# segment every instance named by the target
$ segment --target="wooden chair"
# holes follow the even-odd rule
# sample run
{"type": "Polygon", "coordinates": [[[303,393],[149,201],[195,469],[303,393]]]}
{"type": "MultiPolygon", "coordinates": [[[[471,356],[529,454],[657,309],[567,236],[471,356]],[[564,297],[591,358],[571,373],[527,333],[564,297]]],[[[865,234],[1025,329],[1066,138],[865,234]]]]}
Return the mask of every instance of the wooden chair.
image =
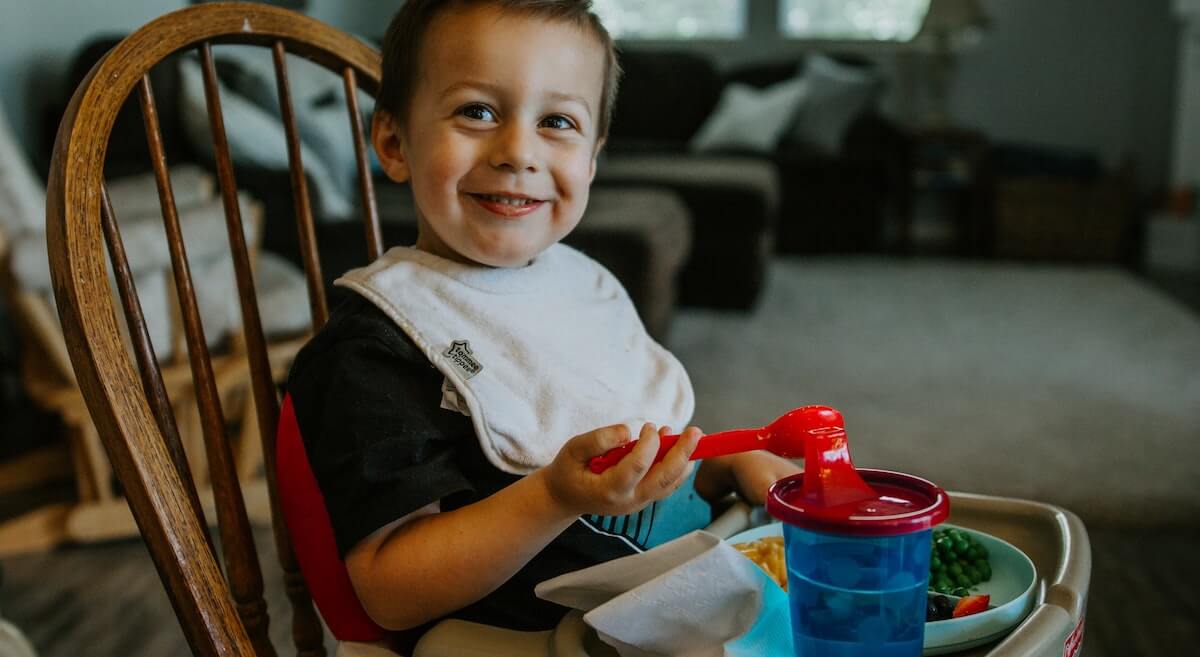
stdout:
{"type": "Polygon", "coordinates": [[[327,312],[311,209],[287,74],[287,53],[303,56],[342,76],[349,119],[347,136],[355,143],[368,249],[363,262],[382,254],[382,242],[355,89],[375,94],[380,78],[380,55],[364,43],[303,15],[259,4],[213,3],[183,9],[154,20],[115,46],[93,69],[76,90],[59,128],[48,185],[47,230],[55,294],[70,360],[86,405],[195,655],[276,655],[270,642],[262,573],[231,446],[227,439],[217,369],[206,345],[169,177],[148,70],[180,51],[195,51],[201,60],[220,190],[222,194],[244,325],[244,342],[274,521],[274,539],[293,612],[293,639],[299,655],[324,655],[322,631],[279,516],[274,483],[274,448],[279,402],[251,275],[251,256],[245,242],[212,51],[214,44],[241,44],[269,48],[273,54],[282,119],[286,130],[293,196],[314,331],[326,322],[327,312]],[[181,308],[189,364],[219,526],[223,573],[209,535],[197,484],[179,434],[183,419],[172,405],[164,373],[157,363],[106,189],[104,159],[116,113],[131,93],[139,99],[170,247],[174,285],[181,308]],[[118,314],[106,269],[111,263],[122,308],[118,314]],[[121,315],[132,345],[122,341],[121,315]]]}

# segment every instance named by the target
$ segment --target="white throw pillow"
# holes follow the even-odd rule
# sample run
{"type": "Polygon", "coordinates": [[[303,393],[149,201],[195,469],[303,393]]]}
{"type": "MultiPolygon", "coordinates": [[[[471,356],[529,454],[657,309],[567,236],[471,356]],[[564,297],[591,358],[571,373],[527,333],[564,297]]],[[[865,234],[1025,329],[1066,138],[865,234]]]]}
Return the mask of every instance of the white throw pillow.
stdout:
{"type": "MultiPolygon", "coordinates": [[[[275,170],[287,170],[288,164],[286,135],[281,121],[220,83],[218,86],[231,158],[235,164],[249,164],[275,170]]],[[[208,115],[204,93],[203,76],[198,62],[190,58],[180,61],[182,122],[189,139],[194,147],[211,156],[213,152],[208,115]]],[[[321,219],[345,219],[350,217],[353,211],[352,203],[337,186],[327,164],[301,141],[301,156],[307,177],[315,188],[314,200],[320,211],[321,219]]]]}
{"type": "Polygon", "coordinates": [[[698,152],[734,150],[767,153],[773,152],[780,138],[792,123],[799,107],[806,102],[807,84],[801,77],[786,80],[761,90],[741,83],[730,83],[724,90],[713,112],[702,125],[690,142],[690,150],[698,152]]]}
{"type": "MultiPolygon", "coordinates": [[[[194,269],[202,263],[229,251],[223,201],[219,196],[197,205],[178,208],[178,215],[190,266],[194,269]]],[[[164,225],[160,214],[151,215],[127,216],[119,221],[121,235],[130,270],[136,275],[170,266],[170,257],[164,225]]],[[[45,233],[29,231],[13,240],[10,267],[14,278],[21,287],[27,289],[50,289],[51,283],[45,233]]],[[[240,191],[238,197],[247,241],[251,238],[253,227],[249,220],[251,210],[250,197],[240,191]]]]}
{"type": "Polygon", "coordinates": [[[798,112],[790,129],[790,136],[796,141],[812,145],[822,152],[831,155],[839,153],[847,129],[852,122],[867,106],[878,92],[880,81],[874,74],[861,68],[843,64],[823,55],[810,55],[802,77],[807,84],[808,94],[805,102],[798,112]]]}
{"type": "MultiPolygon", "coordinates": [[[[120,178],[107,182],[109,198],[118,221],[123,224],[149,217],[161,218],[161,205],[153,171],[120,178]]],[[[191,163],[182,163],[169,168],[169,176],[173,198],[177,209],[195,206],[214,198],[214,177],[198,165],[191,163]]]]}
{"type": "Polygon", "coordinates": [[[0,232],[6,233],[10,239],[25,231],[45,232],[45,185],[35,174],[10,125],[2,105],[0,105],[0,232]]]}

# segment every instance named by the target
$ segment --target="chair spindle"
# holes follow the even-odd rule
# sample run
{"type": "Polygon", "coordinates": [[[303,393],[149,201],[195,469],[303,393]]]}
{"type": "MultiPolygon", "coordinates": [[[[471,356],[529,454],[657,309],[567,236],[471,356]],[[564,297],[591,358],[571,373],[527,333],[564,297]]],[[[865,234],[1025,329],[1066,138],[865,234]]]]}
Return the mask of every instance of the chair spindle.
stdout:
{"type": "Polygon", "coordinates": [[[276,41],[272,47],[279,101],[287,141],[289,165],[299,239],[308,287],[310,306],[314,331],[319,330],[327,321],[328,313],[309,195],[302,161],[300,140],[290,92],[286,66],[286,52],[282,41],[276,41]]]}
{"type": "MultiPolygon", "coordinates": [[[[264,583],[231,449],[225,433],[224,422],[210,358],[202,327],[177,213],[164,214],[179,299],[181,303],[189,354],[210,470],[230,589],[237,609],[258,657],[272,657],[276,654],[268,635],[269,620],[263,595],[264,583]]],[[[199,47],[205,94],[212,134],[224,131],[217,80],[210,42],[205,41],[199,47]]],[[[227,144],[214,141],[214,150],[224,148],[224,153],[218,153],[218,158],[229,157],[227,144]]]]}
{"type": "Polygon", "coordinates": [[[368,158],[357,95],[357,77],[353,68],[346,66],[343,70],[343,80],[353,140],[355,148],[356,164],[359,178],[368,255],[368,262],[375,260],[383,254],[383,241],[374,188],[368,158]]]}

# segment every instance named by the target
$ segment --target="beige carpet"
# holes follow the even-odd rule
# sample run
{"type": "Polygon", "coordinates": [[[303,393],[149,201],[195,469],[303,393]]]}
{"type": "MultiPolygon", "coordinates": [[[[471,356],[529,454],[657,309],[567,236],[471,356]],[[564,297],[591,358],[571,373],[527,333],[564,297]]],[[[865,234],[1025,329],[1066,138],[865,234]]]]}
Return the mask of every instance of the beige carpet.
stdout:
{"type": "Polygon", "coordinates": [[[928,477],[950,489],[1028,498],[1059,504],[1080,514],[1091,526],[1200,525],[1200,318],[1123,270],[1001,263],[857,258],[797,258],[776,260],[761,306],[751,315],[682,309],[673,323],[668,343],[690,371],[697,393],[696,422],[707,431],[762,424],[793,407],[818,402],[843,411],[857,465],[906,471],[928,477]]]}

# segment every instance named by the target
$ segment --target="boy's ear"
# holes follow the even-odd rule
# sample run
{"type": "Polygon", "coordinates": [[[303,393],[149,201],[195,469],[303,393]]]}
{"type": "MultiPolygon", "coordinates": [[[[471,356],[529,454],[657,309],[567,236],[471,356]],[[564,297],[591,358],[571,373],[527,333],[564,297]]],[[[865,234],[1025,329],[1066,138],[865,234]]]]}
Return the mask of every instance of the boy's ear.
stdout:
{"type": "Polygon", "coordinates": [[[402,183],[408,181],[410,174],[410,170],[404,152],[403,136],[397,121],[387,112],[378,111],[373,114],[371,137],[373,147],[383,170],[391,180],[402,183]]]}
{"type": "Polygon", "coordinates": [[[606,138],[599,138],[594,149],[593,157],[590,164],[589,181],[590,185],[594,180],[597,170],[598,159],[606,142],[606,138]]]}

